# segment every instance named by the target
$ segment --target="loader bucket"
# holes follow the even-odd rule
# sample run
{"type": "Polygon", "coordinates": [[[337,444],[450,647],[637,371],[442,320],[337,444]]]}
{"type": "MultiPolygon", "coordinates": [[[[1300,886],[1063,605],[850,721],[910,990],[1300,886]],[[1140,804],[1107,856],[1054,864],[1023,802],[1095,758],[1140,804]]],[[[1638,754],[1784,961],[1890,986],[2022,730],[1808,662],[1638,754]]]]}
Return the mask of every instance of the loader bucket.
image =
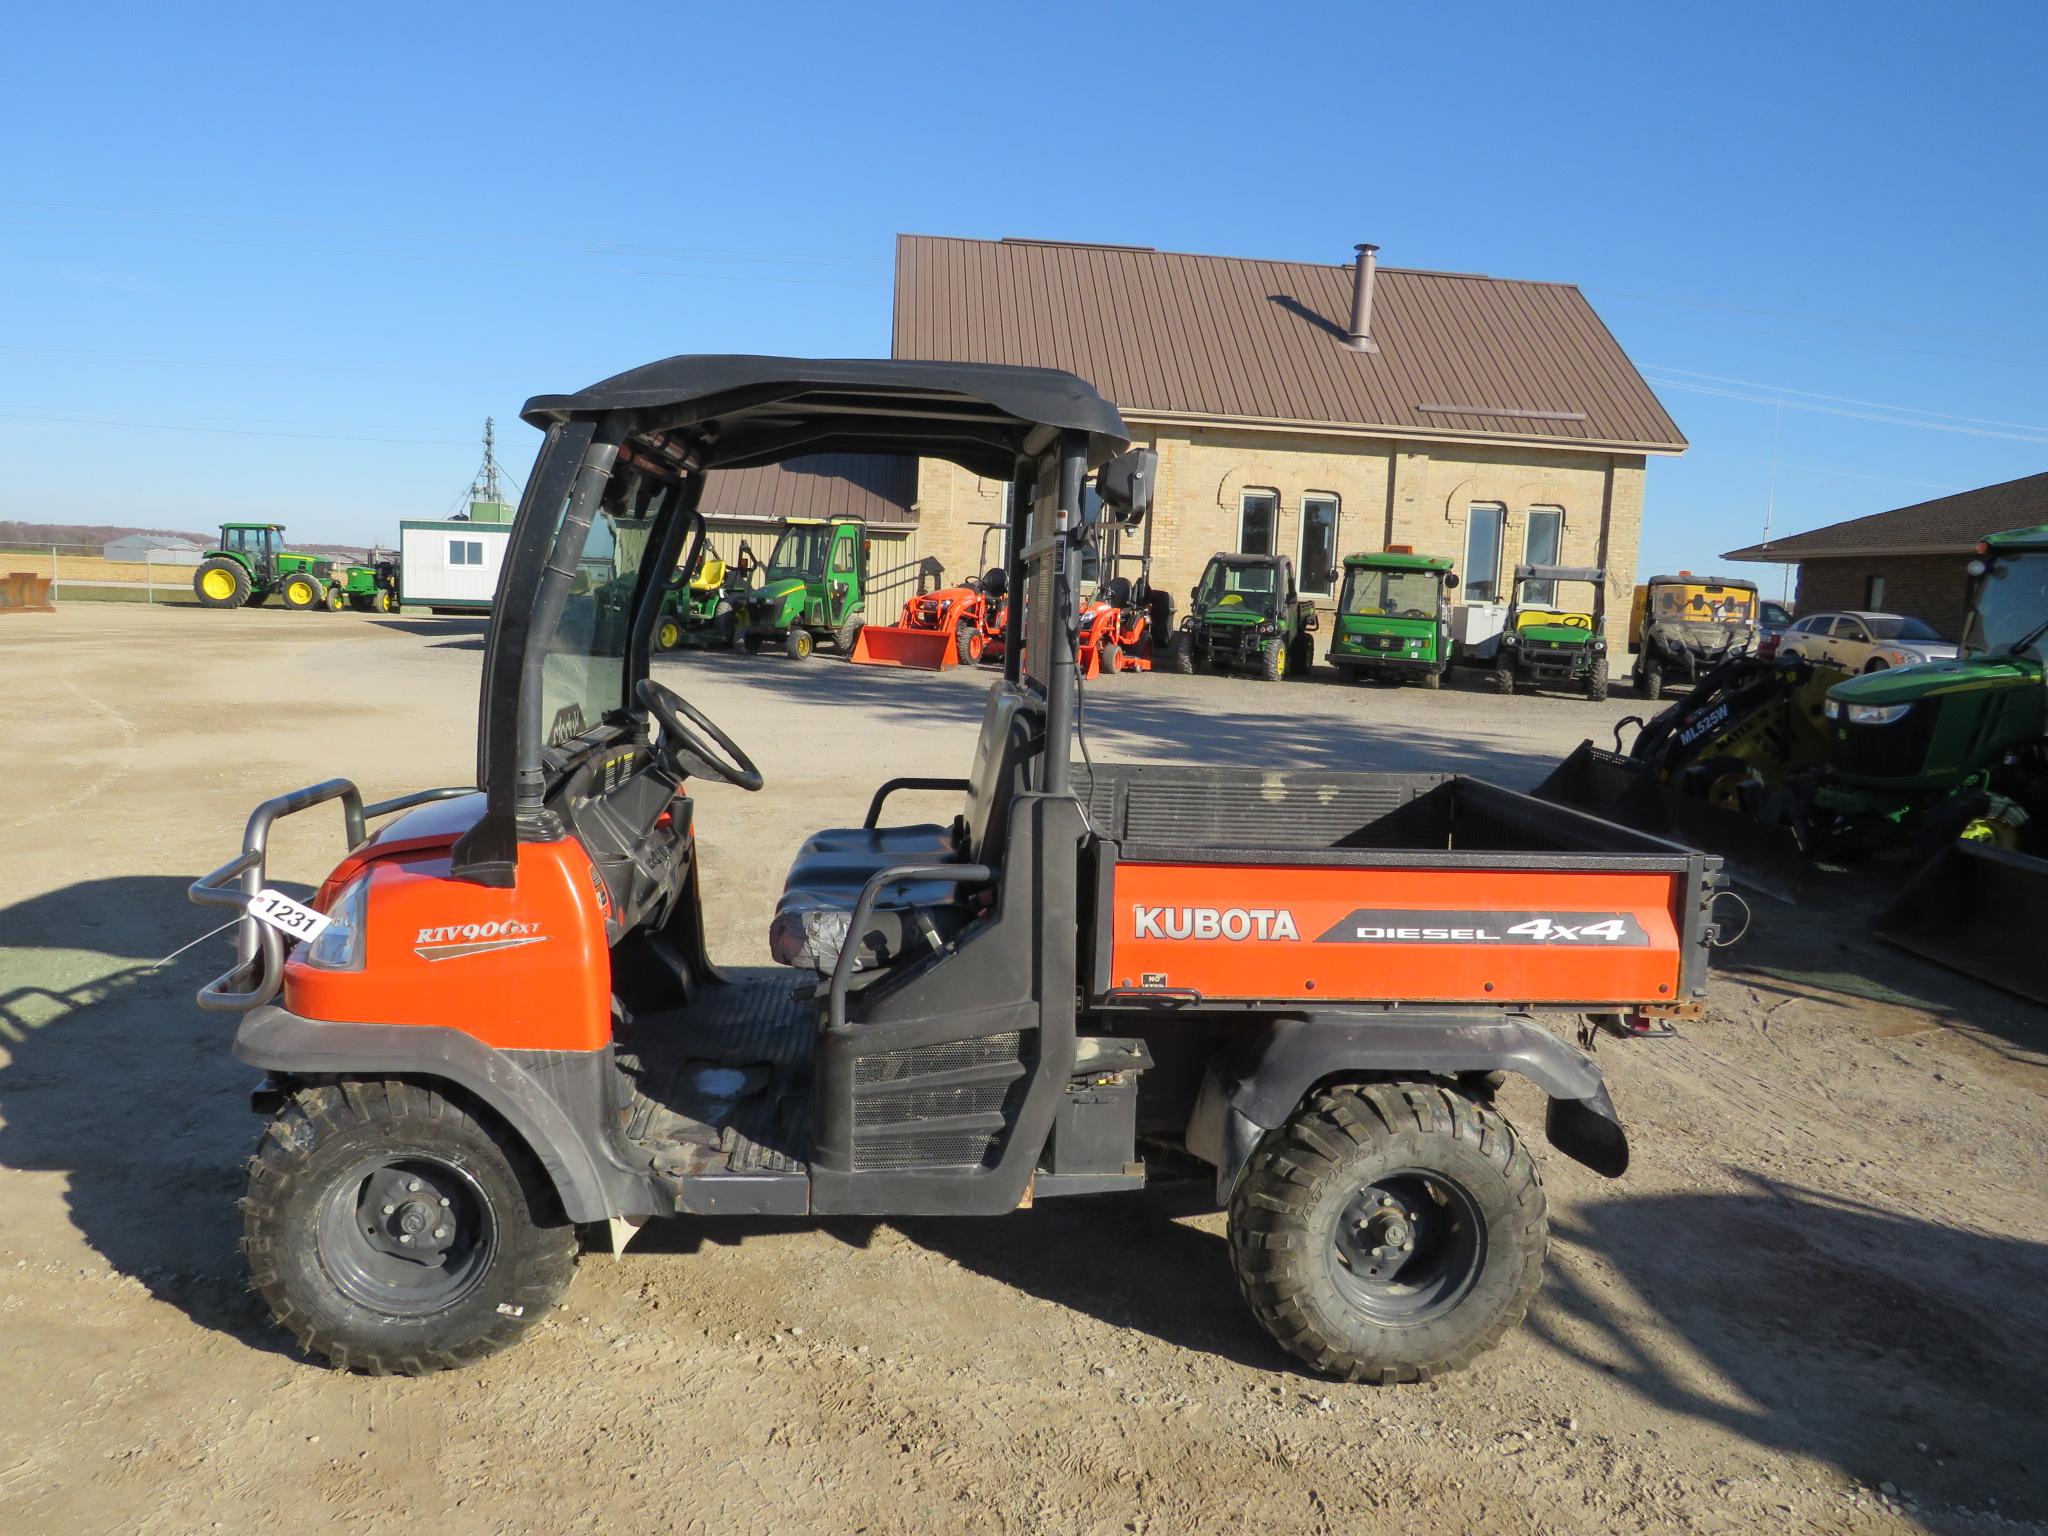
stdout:
{"type": "Polygon", "coordinates": [[[886,626],[866,625],[860,629],[850,658],[854,663],[938,671],[953,667],[957,662],[955,635],[951,631],[907,626],[886,626]]]}
{"type": "Polygon", "coordinates": [[[1729,878],[1781,900],[1795,901],[1808,873],[1808,860],[1795,834],[1784,826],[1762,821],[1659,784],[1647,766],[1631,757],[1598,748],[1587,740],[1549,774],[1534,792],[1536,798],[1570,807],[1723,857],[1729,878]]]}
{"type": "Polygon", "coordinates": [[[1931,860],[1873,921],[1872,930],[1887,941],[1927,959],[2032,1000],[2048,1004],[2048,958],[2039,941],[2048,915],[2048,860],[1982,844],[1958,840],[1931,860]]]}

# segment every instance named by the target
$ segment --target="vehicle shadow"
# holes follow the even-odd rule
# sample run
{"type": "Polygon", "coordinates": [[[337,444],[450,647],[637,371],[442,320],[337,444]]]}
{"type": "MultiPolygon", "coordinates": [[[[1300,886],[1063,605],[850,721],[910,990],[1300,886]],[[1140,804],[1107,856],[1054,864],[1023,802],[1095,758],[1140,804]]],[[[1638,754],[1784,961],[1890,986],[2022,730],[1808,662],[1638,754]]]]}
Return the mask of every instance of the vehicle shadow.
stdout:
{"type": "Polygon", "coordinates": [[[118,1272],[132,1277],[200,1324],[264,1351],[290,1353],[285,1336],[271,1326],[247,1286],[237,1246],[241,1229],[235,1207],[257,1128],[246,1099],[257,1075],[230,1056],[231,1016],[201,1013],[191,999],[198,986],[232,962],[230,935],[218,935],[166,964],[155,962],[214,926],[219,916],[186,901],[186,878],[133,876],[89,881],[16,903],[0,915],[0,1167],[61,1173],[70,1217],[84,1240],[118,1272]]]}
{"type": "Polygon", "coordinates": [[[1978,1504],[1993,1495],[2007,1519],[2048,1516],[2048,1341],[2039,1325],[2039,1298],[2048,1292],[2048,1245],[1909,1217],[1750,1174],[1736,1192],[1686,1192],[1585,1204],[1553,1223],[1553,1266],[1527,1326],[1560,1354],[1623,1385],[1663,1411],[1720,1428],[1771,1452],[1819,1459],[1870,1485],[1884,1480],[1938,1503],[1978,1504]],[[1595,1272],[1617,1278],[1594,1288],[1595,1272]]]}
{"type": "MultiPolygon", "coordinates": [[[[1519,789],[1533,788],[1555,764],[1477,731],[1468,706],[1448,695],[1415,694],[1419,708],[1434,698],[1445,706],[1442,728],[1380,718],[1372,707],[1381,690],[1331,682],[1265,684],[1240,677],[1125,677],[1084,685],[1080,720],[1084,738],[1075,749],[1110,760],[1177,762],[1306,770],[1470,773],[1519,789]]],[[[973,727],[980,718],[987,689],[1000,676],[995,668],[957,667],[941,673],[852,665],[823,654],[803,662],[717,651],[678,652],[656,658],[656,676],[668,673],[687,696],[691,674],[746,688],[751,696],[862,714],[899,709],[925,721],[973,727]]],[[[1591,723],[1604,736],[1604,715],[1591,723]]]]}
{"type": "Polygon", "coordinates": [[[1214,1211],[1213,1191],[1207,1180],[1164,1183],[1136,1193],[1051,1199],[1026,1212],[987,1218],[903,1218],[891,1222],[904,1236],[982,1276],[1118,1327],[1142,1332],[1179,1347],[1263,1372],[1303,1375],[1307,1372],[1260,1331],[1237,1291],[1223,1234],[1190,1224],[1187,1218],[1214,1211]]]}

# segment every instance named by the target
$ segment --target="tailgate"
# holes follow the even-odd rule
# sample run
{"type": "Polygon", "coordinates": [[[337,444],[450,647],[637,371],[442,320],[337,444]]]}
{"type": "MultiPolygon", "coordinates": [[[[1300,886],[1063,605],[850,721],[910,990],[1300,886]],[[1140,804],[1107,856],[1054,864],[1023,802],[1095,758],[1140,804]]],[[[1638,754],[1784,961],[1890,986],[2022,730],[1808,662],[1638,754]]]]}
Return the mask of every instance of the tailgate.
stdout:
{"type": "Polygon", "coordinates": [[[1196,860],[1117,859],[1109,875],[1107,988],[1193,992],[1205,1000],[1443,1002],[1619,1008],[1632,1004],[1672,1004],[1685,996],[1688,950],[1699,942],[1698,924],[1688,920],[1695,880],[1685,869],[1498,868],[1313,862],[1250,862],[1228,857],[1196,860]]]}

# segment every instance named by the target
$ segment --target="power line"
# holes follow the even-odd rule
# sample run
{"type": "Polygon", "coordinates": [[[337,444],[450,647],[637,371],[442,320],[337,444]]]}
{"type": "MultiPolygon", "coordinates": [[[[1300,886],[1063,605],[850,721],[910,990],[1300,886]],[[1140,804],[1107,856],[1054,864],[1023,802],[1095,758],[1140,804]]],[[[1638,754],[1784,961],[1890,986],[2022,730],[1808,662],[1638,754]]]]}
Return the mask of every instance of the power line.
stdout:
{"type": "Polygon", "coordinates": [[[294,432],[241,428],[195,426],[156,422],[29,414],[21,412],[0,410],[0,420],[12,420],[30,423],[75,425],[298,440],[382,443],[409,446],[461,446],[460,440],[402,438],[337,433],[294,432]]]}
{"type": "Polygon", "coordinates": [[[1652,380],[1660,388],[1680,390],[1697,394],[1844,418],[1953,434],[2048,445],[2048,434],[2002,431],[1987,428],[1852,409],[1800,400],[1782,399],[1776,395],[1762,395],[1671,379],[1652,380]]]}
{"type": "Polygon", "coordinates": [[[1660,372],[1679,375],[1686,378],[1771,391],[1775,394],[1789,394],[1844,404],[1862,406],[1985,426],[2007,427],[2036,432],[2048,432],[2048,426],[1960,415],[1912,406],[1840,396],[1775,384],[1703,373],[1662,365],[1645,363],[1644,367],[1660,372]]]}

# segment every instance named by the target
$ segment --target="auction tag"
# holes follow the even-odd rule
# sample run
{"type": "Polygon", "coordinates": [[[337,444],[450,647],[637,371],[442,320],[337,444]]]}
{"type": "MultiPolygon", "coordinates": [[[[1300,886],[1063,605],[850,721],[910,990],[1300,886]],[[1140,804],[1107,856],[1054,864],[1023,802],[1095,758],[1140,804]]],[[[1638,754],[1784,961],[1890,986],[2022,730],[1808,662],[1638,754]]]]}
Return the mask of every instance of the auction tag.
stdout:
{"type": "Polygon", "coordinates": [[[248,911],[251,916],[290,937],[309,941],[316,938],[333,921],[329,916],[292,899],[275,890],[265,887],[248,901],[248,911]]]}

